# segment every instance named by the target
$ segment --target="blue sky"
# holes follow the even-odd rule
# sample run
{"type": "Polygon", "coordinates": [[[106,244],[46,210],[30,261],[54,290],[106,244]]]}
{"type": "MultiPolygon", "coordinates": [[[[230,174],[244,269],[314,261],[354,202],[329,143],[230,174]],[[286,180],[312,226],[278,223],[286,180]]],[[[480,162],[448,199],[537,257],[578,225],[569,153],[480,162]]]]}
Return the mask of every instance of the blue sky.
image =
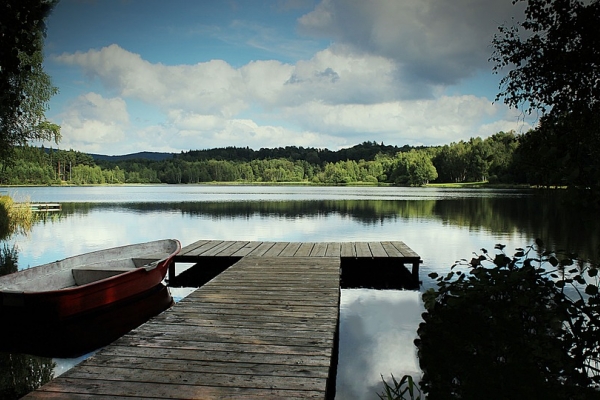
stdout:
{"type": "Polygon", "coordinates": [[[368,141],[399,145],[439,145],[510,130],[522,132],[530,128],[520,112],[493,103],[501,76],[492,74],[490,42],[498,26],[523,12],[509,0],[248,0],[229,1],[159,0],[61,0],[48,20],[45,69],[61,92],[52,99],[46,117],[62,126],[60,148],[114,155],[145,151],[176,152],[227,146],[260,147],[298,146],[337,149],[368,141]]]}

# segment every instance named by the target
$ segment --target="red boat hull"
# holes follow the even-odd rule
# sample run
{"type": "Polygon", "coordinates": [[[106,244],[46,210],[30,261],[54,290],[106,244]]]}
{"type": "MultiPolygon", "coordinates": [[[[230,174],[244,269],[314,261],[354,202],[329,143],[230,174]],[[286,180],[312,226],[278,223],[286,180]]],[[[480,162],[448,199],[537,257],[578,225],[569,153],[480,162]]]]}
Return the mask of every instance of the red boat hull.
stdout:
{"type": "Polygon", "coordinates": [[[50,352],[54,356],[72,355],[83,350],[89,351],[101,345],[109,343],[136,326],[169,307],[173,302],[167,288],[161,283],[181,248],[180,241],[170,239],[114,248],[73,257],[21,271],[0,278],[0,318],[4,327],[0,332],[0,348],[26,349],[28,353],[40,355],[44,352],[50,352]],[[56,290],[42,290],[55,286],[56,290]],[[79,282],[75,275],[82,277],[79,282]]]}

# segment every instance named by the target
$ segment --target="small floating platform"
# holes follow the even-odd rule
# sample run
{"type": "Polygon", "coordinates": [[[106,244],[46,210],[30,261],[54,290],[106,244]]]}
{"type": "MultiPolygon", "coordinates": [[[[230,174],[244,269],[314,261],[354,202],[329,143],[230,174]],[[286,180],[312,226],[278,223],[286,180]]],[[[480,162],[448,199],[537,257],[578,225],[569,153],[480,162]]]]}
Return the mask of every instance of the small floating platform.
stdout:
{"type": "Polygon", "coordinates": [[[36,212],[54,212],[61,211],[61,204],[59,203],[30,203],[30,207],[31,211],[36,212]]]}
{"type": "MultiPolygon", "coordinates": [[[[420,257],[401,242],[305,243],[216,241],[204,240],[185,247],[176,258],[176,262],[198,262],[191,270],[216,262],[220,266],[231,264],[176,305],[104,348],[83,362],[24,398],[29,399],[93,399],[97,398],[128,399],[154,398],[159,399],[304,399],[309,398],[332,399],[335,395],[341,271],[345,262],[353,267],[363,261],[370,262],[388,259],[419,265],[420,257]]],[[[373,274],[372,270],[363,268],[363,273],[373,274]]]]}

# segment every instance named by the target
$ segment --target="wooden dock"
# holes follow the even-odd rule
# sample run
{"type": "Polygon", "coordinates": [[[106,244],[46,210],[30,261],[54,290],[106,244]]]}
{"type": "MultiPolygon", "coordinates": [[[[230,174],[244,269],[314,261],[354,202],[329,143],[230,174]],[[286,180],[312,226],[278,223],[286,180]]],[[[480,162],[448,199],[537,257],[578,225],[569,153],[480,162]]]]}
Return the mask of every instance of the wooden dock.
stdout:
{"type": "Polygon", "coordinates": [[[344,259],[367,260],[390,258],[402,263],[418,263],[416,254],[401,242],[345,243],[303,243],[200,241],[184,248],[177,258],[177,262],[203,262],[219,258],[233,264],[173,307],[117,340],[80,364],[36,391],[27,395],[24,399],[91,399],[100,398],[123,399],[253,399],[304,399],[309,398],[332,399],[335,394],[341,268],[344,259]]]}

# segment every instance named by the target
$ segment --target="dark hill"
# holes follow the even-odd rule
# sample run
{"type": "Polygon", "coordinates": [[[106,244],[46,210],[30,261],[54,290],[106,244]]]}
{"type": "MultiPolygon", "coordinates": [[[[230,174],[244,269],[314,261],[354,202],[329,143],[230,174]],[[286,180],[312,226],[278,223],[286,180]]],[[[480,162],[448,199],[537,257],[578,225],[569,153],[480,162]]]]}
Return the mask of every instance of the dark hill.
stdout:
{"type": "Polygon", "coordinates": [[[160,161],[173,158],[173,153],[147,152],[139,152],[137,153],[128,154],[124,155],[112,156],[96,154],[88,154],[96,161],[103,161],[114,162],[139,159],[155,161],[160,161]]]}

